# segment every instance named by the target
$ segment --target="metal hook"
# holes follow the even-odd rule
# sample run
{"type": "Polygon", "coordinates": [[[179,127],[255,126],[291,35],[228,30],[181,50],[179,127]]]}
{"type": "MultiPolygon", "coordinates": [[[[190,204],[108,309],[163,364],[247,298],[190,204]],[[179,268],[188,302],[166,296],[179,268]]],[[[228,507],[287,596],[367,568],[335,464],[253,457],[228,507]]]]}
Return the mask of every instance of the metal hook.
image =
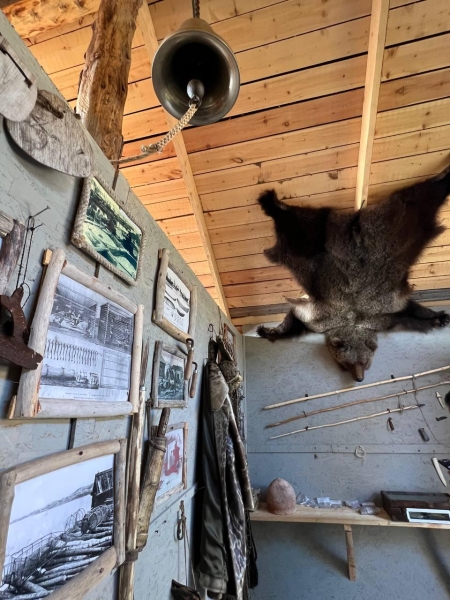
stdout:
{"type": "Polygon", "coordinates": [[[184,508],[184,501],[180,501],[180,508],[181,516],[178,520],[177,529],[177,540],[181,541],[183,540],[185,536],[186,524],[186,520],[184,508]]]}
{"type": "Polygon", "coordinates": [[[48,210],[50,210],[50,206],[48,204],[47,207],[43,209],[34,215],[33,215],[28,218],[33,219],[40,215],[48,210]]]}

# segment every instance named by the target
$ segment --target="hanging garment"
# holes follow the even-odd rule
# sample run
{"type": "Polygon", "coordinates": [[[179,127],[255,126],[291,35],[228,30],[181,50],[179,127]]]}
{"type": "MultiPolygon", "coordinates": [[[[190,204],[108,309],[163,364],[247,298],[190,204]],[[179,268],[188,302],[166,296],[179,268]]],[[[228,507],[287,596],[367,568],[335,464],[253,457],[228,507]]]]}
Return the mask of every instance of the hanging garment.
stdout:
{"type": "Polygon", "coordinates": [[[199,581],[208,591],[208,597],[221,599],[223,595],[238,600],[243,600],[243,595],[247,566],[246,517],[245,510],[253,509],[253,501],[244,446],[240,437],[229,395],[229,388],[215,360],[217,353],[217,344],[210,340],[209,357],[205,370],[203,393],[203,470],[205,489],[203,505],[201,546],[200,577],[199,581]]]}

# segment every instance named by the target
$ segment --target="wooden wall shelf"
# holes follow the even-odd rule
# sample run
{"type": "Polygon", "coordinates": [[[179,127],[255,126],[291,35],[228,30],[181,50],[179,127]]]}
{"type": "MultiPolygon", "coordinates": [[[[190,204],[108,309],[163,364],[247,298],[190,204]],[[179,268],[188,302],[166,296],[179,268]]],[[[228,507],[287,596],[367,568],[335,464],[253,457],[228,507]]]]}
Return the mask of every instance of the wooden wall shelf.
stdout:
{"type": "Polygon", "coordinates": [[[431,529],[435,529],[450,530],[450,524],[409,523],[392,521],[383,509],[378,515],[362,515],[346,507],[335,509],[319,509],[297,505],[295,512],[289,515],[276,515],[269,512],[265,504],[261,503],[259,509],[249,514],[252,521],[269,522],[308,523],[337,524],[344,526],[346,542],[349,571],[349,579],[353,581],[356,580],[356,571],[355,554],[352,533],[352,525],[373,526],[386,526],[431,529]]]}

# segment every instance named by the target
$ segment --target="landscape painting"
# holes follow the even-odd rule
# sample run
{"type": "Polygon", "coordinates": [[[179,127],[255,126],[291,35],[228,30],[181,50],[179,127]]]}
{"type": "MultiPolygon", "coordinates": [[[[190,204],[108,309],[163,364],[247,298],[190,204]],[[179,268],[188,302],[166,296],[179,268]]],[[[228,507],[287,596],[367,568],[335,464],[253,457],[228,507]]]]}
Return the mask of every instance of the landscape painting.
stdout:
{"type": "Polygon", "coordinates": [[[161,476],[156,496],[157,503],[162,503],[175,493],[185,488],[187,483],[186,480],[186,455],[187,433],[187,423],[180,423],[169,427],[166,436],[167,442],[161,476]]]}
{"type": "Polygon", "coordinates": [[[190,309],[191,293],[188,288],[169,266],[167,269],[165,286],[164,301],[164,318],[184,333],[188,333],[190,320],[190,309]]]}
{"type": "Polygon", "coordinates": [[[40,381],[39,397],[49,399],[95,401],[128,401],[130,383],[134,326],[134,315],[117,304],[61,273],[59,278],[52,308],[40,381]]]}
{"type": "Polygon", "coordinates": [[[47,596],[75,577],[113,544],[114,504],[114,455],[107,455],[55,470],[20,483],[16,485],[7,538],[5,558],[0,589],[0,600],[8,600],[12,598],[26,598],[31,600],[47,596]]]}
{"type": "Polygon", "coordinates": [[[143,234],[141,230],[120,207],[112,196],[96,178],[89,178],[86,182],[80,209],[72,239],[75,244],[92,255],[105,266],[131,283],[135,283],[138,275],[138,267],[142,246],[143,234]]]}

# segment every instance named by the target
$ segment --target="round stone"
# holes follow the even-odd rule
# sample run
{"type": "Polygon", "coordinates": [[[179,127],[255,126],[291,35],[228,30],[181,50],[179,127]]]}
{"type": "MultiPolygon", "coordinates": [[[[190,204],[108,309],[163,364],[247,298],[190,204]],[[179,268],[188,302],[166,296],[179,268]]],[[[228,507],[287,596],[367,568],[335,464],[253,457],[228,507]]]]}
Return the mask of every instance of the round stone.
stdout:
{"type": "Polygon", "coordinates": [[[294,490],[290,483],[283,479],[279,478],[273,480],[268,487],[266,494],[266,499],[268,511],[273,514],[284,515],[292,514],[295,510],[296,506],[296,495],[294,490]]]}

